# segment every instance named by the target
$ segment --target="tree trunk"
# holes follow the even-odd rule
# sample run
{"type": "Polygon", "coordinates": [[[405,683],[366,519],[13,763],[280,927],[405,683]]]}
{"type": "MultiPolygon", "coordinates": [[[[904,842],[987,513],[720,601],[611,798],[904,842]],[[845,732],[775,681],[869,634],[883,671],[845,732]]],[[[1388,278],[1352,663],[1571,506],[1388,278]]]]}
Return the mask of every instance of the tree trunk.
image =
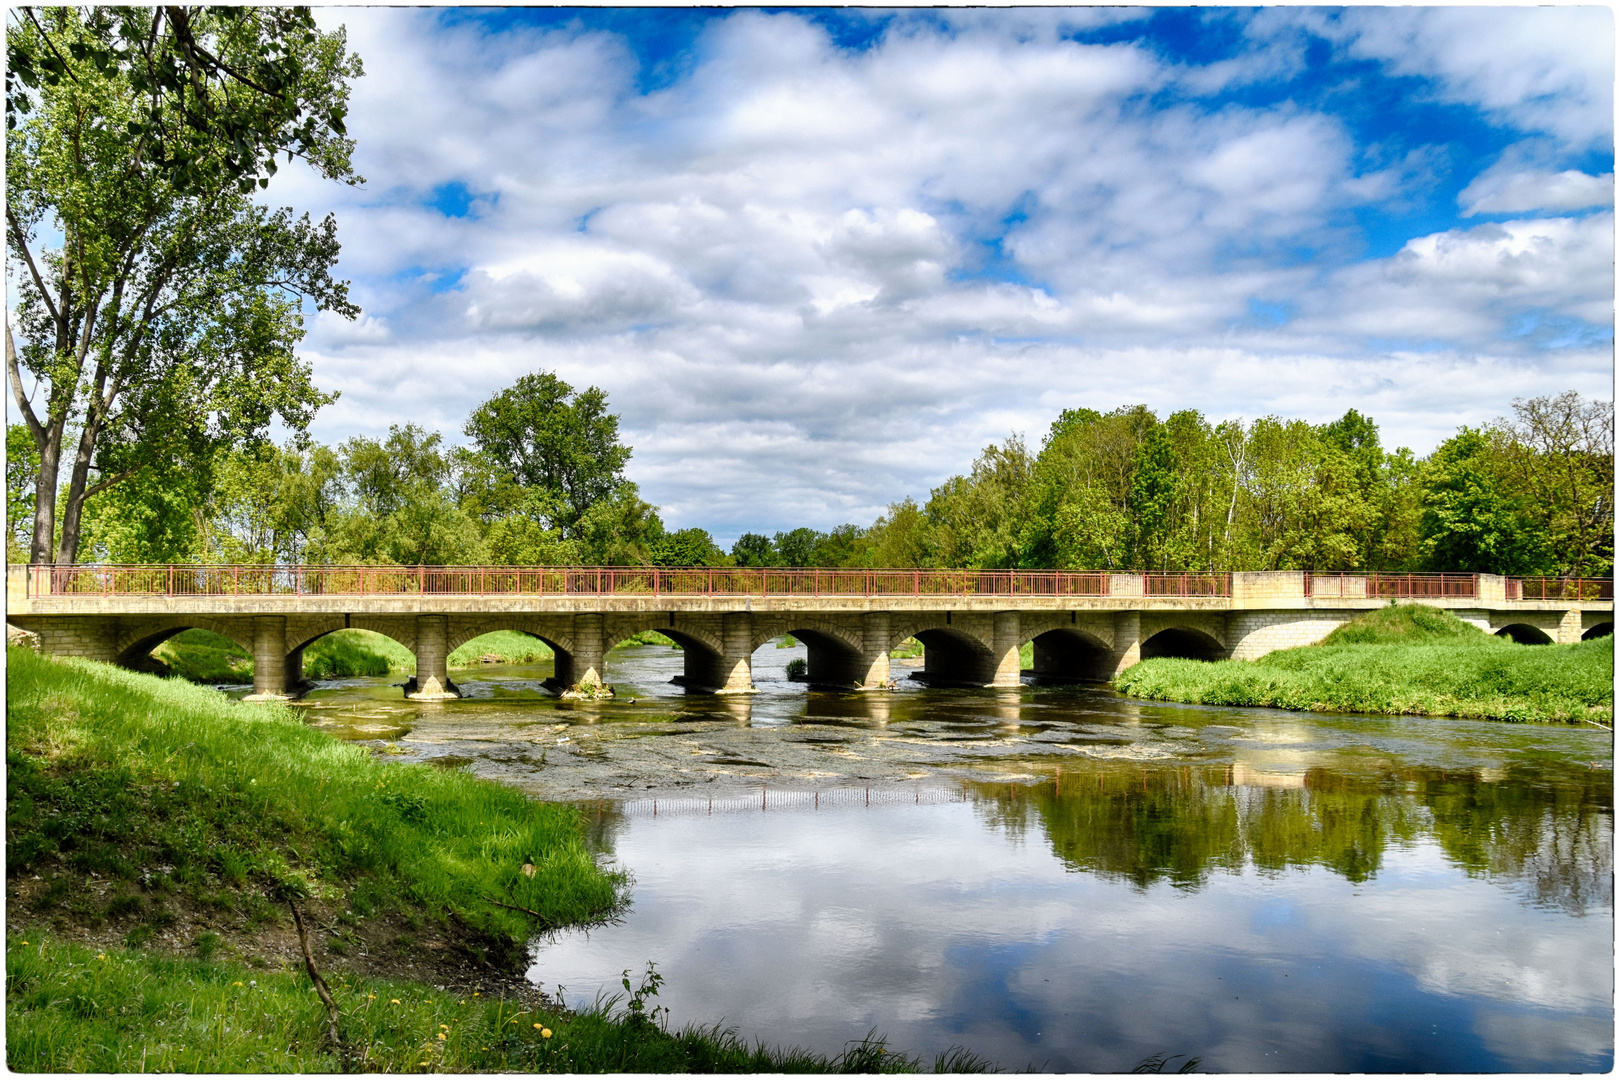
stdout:
{"type": "Polygon", "coordinates": [[[80,538],[83,506],[88,485],[88,475],[99,425],[93,411],[81,433],[72,471],[59,544],[55,561],[58,566],[73,565],[76,561],[80,538]]]}
{"type": "Polygon", "coordinates": [[[54,424],[47,428],[44,445],[40,447],[41,465],[35,482],[36,505],[29,563],[38,565],[51,563],[55,541],[55,516],[62,431],[61,425],[54,424]]]}

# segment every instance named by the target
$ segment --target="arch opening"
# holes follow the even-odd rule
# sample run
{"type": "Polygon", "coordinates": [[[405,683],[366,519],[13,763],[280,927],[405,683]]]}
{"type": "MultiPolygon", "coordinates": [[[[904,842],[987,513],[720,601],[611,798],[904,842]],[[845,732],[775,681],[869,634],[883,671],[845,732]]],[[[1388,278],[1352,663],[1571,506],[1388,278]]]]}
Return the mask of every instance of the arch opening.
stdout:
{"type": "Polygon", "coordinates": [[[451,669],[477,668],[484,665],[507,664],[539,664],[552,660],[560,650],[551,642],[537,634],[519,630],[495,630],[479,634],[463,642],[451,651],[447,659],[447,667],[451,669]]]}
{"type": "Polygon", "coordinates": [[[1208,662],[1223,659],[1227,651],[1217,640],[1203,632],[1183,627],[1176,627],[1160,631],[1142,642],[1140,648],[1140,656],[1142,660],[1165,657],[1191,659],[1208,662]]]}
{"type": "Polygon", "coordinates": [[[145,635],[125,648],[117,658],[118,665],[135,671],[183,678],[193,682],[236,685],[252,681],[254,668],[251,651],[235,640],[204,627],[179,625],[145,635]]]}
{"type": "MultiPolygon", "coordinates": [[[[812,686],[846,688],[864,683],[869,673],[870,663],[860,652],[838,637],[825,631],[808,628],[796,628],[785,631],[805,649],[802,657],[795,654],[786,658],[790,666],[793,659],[803,659],[803,674],[789,672],[786,678],[812,686]]],[[[767,649],[773,658],[777,655],[776,639],[771,639],[755,650],[767,649]]],[[[764,665],[768,671],[771,665],[764,665]]]]}
{"type": "Polygon", "coordinates": [[[1509,624],[1496,631],[1496,637],[1506,637],[1519,644],[1526,645],[1543,645],[1552,643],[1552,638],[1542,629],[1526,624],[1509,624]]]}
{"type": "Polygon", "coordinates": [[[1110,649],[1098,639],[1082,632],[1066,629],[1055,629],[1036,636],[1033,640],[1033,660],[1030,672],[1038,681],[1061,682],[1107,682],[1114,674],[1110,649]]]}
{"type": "Polygon", "coordinates": [[[1585,631],[1582,636],[1582,640],[1593,640],[1613,635],[1613,626],[1612,622],[1600,623],[1585,631]]]}
{"type": "Polygon", "coordinates": [[[945,628],[935,628],[919,631],[914,636],[925,646],[923,671],[913,673],[912,677],[938,686],[985,686],[993,682],[996,675],[996,660],[991,650],[975,639],[961,632],[945,628]]]}
{"type": "Polygon", "coordinates": [[[415,674],[415,656],[405,645],[383,633],[359,628],[337,628],[311,637],[291,648],[287,656],[286,686],[290,689],[309,684],[310,680],[390,675],[394,673],[415,674]]]}

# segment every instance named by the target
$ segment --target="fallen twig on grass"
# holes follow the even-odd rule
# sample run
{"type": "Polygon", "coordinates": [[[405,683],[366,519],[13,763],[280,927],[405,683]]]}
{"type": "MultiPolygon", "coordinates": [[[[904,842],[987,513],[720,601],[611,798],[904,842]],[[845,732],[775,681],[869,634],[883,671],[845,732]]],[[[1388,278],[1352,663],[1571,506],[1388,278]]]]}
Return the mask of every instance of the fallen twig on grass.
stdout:
{"type": "Polygon", "coordinates": [[[297,903],[289,897],[287,901],[293,917],[307,971],[328,1014],[328,1036],[345,1072],[349,1071],[349,1055],[339,1033],[339,1010],[315,964],[303,918],[297,903]]]}

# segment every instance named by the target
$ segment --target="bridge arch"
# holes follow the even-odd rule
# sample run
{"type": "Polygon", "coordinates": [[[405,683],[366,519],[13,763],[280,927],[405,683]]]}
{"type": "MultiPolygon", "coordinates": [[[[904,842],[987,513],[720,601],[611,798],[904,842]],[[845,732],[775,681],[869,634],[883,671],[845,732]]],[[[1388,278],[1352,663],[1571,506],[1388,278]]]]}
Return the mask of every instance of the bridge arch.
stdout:
{"type": "Polygon", "coordinates": [[[1060,681],[1106,682],[1114,675],[1111,646],[1095,634],[1079,627],[1059,626],[1035,635],[1031,640],[1033,644],[1032,673],[1039,678],[1060,681]]]}
{"type": "Polygon", "coordinates": [[[982,686],[995,682],[997,658],[993,650],[974,634],[949,626],[935,626],[917,630],[913,634],[924,646],[924,661],[923,676],[928,682],[939,685],[965,685],[982,686]]]}
{"type": "MultiPolygon", "coordinates": [[[[820,620],[806,620],[803,625],[795,625],[785,631],[806,647],[807,667],[805,680],[812,685],[840,687],[865,684],[871,672],[873,658],[867,656],[861,648],[850,642],[848,632],[834,632],[824,625],[816,625],[820,620]]],[[[773,634],[762,639],[756,633],[750,655],[781,634],[773,634]]]]}
{"type": "Polygon", "coordinates": [[[1541,645],[1553,643],[1553,639],[1542,629],[1526,623],[1512,623],[1502,627],[1495,632],[1497,637],[1506,637],[1519,644],[1528,645],[1541,645]]]}
{"type": "Polygon", "coordinates": [[[1601,622],[1587,630],[1583,633],[1582,640],[1592,640],[1613,635],[1613,624],[1611,620],[1610,622],[1601,622]]]}
{"type": "Polygon", "coordinates": [[[1217,638],[1205,631],[1188,626],[1173,626],[1158,631],[1141,642],[1140,655],[1142,660],[1167,657],[1212,661],[1224,658],[1226,651],[1225,647],[1217,638]]]}
{"type": "Polygon", "coordinates": [[[163,619],[145,620],[121,635],[113,649],[113,660],[118,666],[138,670],[162,670],[151,656],[152,650],[174,636],[189,630],[206,630],[238,645],[249,657],[253,656],[253,636],[250,631],[245,635],[235,623],[210,618],[205,615],[175,615],[163,619]]]}

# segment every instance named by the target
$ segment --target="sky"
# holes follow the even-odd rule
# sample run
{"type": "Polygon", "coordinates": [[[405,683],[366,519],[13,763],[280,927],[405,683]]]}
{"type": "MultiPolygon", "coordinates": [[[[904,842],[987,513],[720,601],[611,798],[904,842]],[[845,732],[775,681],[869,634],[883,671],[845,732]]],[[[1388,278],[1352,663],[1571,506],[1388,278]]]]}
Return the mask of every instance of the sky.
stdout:
{"type": "Polygon", "coordinates": [[[350,188],[284,168],[265,197],[336,219],[359,321],[318,315],[300,351],[323,389],[342,392],[310,429],[327,443],[413,421],[459,442],[470,410],[530,371],[605,390],[634,454],[626,472],[671,528],[706,527],[726,545],[741,532],[871,523],[888,505],[966,471],[984,446],[1020,432],[1033,451],[1063,408],[1197,410],[1213,421],[1274,415],[1324,422],[1354,408],[1378,421],[1386,444],[1426,453],[1458,428],[1506,414],[1514,398],[1574,391],[1612,398],[1614,301],[1613,141],[1614,23],[1608,7],[1410,8],[626,9],[322,8],[325,27],[344,26],[365,67],[347,120],[364,186],[350,188]]]}

